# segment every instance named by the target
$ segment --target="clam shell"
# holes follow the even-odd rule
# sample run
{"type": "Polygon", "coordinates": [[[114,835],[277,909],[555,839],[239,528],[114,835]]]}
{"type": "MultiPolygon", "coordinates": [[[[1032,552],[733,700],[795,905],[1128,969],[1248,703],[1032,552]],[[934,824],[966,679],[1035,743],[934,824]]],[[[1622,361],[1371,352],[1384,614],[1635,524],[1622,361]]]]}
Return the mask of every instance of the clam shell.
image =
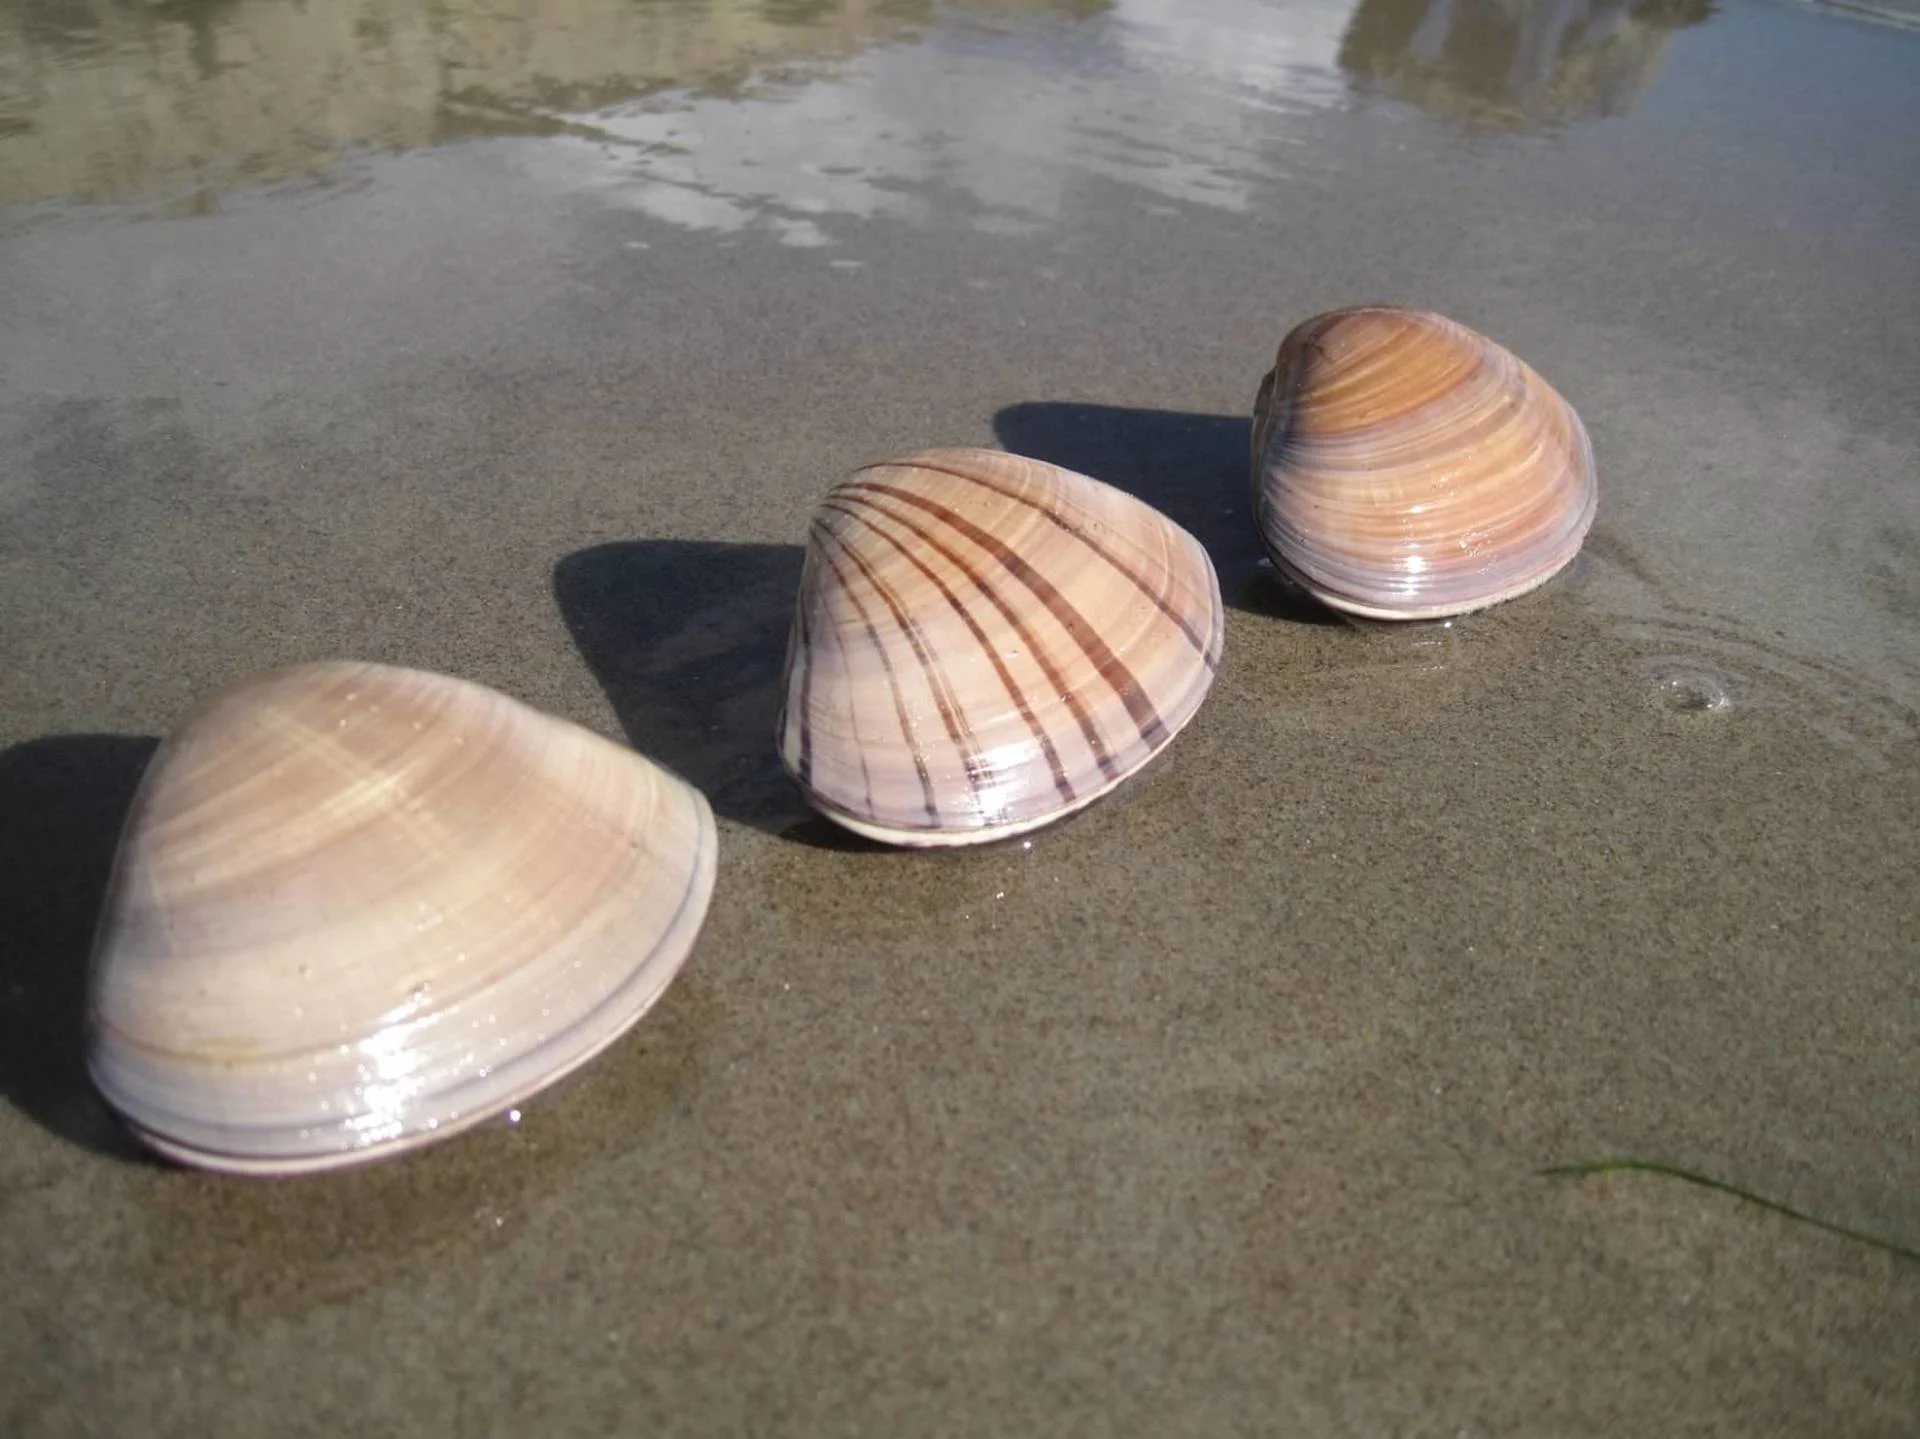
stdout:
{"type": "Polygon", "coordinates": [[[591,1059],[645,1014],[681,967],[703,922],[715,875],[717,840],[707,803],[694,789],[635,753],[481,686],[430,673],[357,663],[322,663],[257,677],[207,700],[158,750],[127,821],[98,932],[90,978],[89,1068],[102,1095],[154,1149],[195,1166],[245,1173],[299,1173],[358,1163],[443,1138],[502,1112],[591,1059]]]}
{"type": "Polygon", "coordinates": [[[1308,319],[1288,334],[1256,400],[1253,454],[1256,517],[1264,543],[1277,566],[1323,603],[1357,615],[1386,620],[1436,618],[1480,609],[1538,588],[1572,560],[1592,523],[1598,499],[1592,446],[1578,415],[1539,375],[1500,345],[1436,313],[1369,305],[1308,319]]]}
{"type": "Polygon", "coordinates": [[[784,763],[815,807],[854,832],[901,846],[948,846],[990,841],[1035,829],[1088,805],[1147,763],[1192,718],[1212,682],[1223,642],[1223,611],[1214,567],[1194,537],[1137,499],[1098,481],[1039,461],[988,450],[937,450],[862,469],[829,492],[813,518],[789,649],[778,741],[784,763]]]}

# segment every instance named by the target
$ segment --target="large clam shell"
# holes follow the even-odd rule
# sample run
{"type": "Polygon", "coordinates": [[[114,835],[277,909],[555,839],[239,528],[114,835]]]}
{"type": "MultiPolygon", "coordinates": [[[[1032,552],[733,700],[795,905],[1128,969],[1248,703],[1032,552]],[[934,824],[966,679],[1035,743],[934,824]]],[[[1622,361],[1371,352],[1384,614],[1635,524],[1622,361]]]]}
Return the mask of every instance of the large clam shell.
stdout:
{"type": "Polygon", "coordinates": [[[127,822],[98,933],[90,979],[89,1068],[103,1096],[153,1148],[192,1165],[243,1173],[300,1173],[357,1163],[444,1137],[500,1113],[589,1060],[640,1019],[681,967],[703,922],[716,870],[716,837],[708,804],[694,789],[635,753],[481,686],[434,674],[361,663],[319,663],[245,681],[202,704],[155,754],[127,822]]]}
{"type": "Polygon", "coordinates": [[[1434,618],[1478,610],[1537,588],[1572,560],[1592,523],[1598,498],[1592,447],[1578,415],[1539,375],[1496,342],[1437,314],[1385,306],[1366,306],[1327,313],[1302,323],[1287,335],[1256,400],[1253,458],[1256,515],[1262,537],[1276,565],[1320,601],[1356,615],[1387,620],[1434,618]]]}
{"type": "Polygon", "coordinates": [[[817,809],[856,833],[903,846],[951,846],[1000,839],[1037,828],[1086,806],[1139,769],[1193,718],[1212,680],[1223,642],[1223,611],[1214,567],[1194,537],[1140,501],[1096,480],[1038,461],[985,449],[932,451],[862,469],[829,492],[813,518],[790,644],[778,741],[785,765],[817,809]]]}

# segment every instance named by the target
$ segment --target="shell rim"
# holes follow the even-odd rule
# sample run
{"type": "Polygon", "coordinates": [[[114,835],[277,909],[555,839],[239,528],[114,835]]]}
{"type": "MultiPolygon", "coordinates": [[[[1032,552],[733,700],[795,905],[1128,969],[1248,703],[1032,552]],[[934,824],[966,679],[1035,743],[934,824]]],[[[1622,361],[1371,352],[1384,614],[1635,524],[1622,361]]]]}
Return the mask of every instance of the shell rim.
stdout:
{"type": "Polygon", "coordinates": [[[1165,739],[1133,767],[1105,781],[1097,788],[1067,804],[1034,816],[1004,824],[961,828],[930,828],[922,830],[897,830],[852,816],[827,800],[787,770],[811,806],[824,817],[861,837],[900,849],[944,849],[983,845],[1028,834],[1079,814],[1149,768],[1199,714],[1218,674],[1219,655],[1213,665],[1205,667],[1206,676],[1187,714],[1168,728],[1165,739]]]}

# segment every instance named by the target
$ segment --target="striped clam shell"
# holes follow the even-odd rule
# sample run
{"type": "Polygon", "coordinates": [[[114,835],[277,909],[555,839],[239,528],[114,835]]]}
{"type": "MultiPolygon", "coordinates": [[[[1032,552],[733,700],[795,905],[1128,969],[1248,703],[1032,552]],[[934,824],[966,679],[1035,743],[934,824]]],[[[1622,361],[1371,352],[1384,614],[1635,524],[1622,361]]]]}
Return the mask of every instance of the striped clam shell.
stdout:
{"type": "Polygon", "coordinates": [[[187,1164],[237,1173],[286,1174],[343,1167],[429,1143],[503,1112],[599,1054],[650,1009],[683,964],[703,922],[715,875],[716,835],[707,803],[696,791],[635,753],[483,687],[439,675],[368,664],[324,662],[258,677],[210,698],[164,743],[150,765],[124,830],[90,969],[89,1067],[100,1092],[150,1146],[187,1164]]]}
{"type": "Polygon", "coordinates": [[[1578,415],[1538,374],[1505,349],[1470,329],[1433,313],[1368,305],[1317,316],[1289,332],[1256,400],[1253,454],[1256,517],[1264,543],[1277,566],[1323,603],[1356,615],[1387,620],[1436,618],[1481,609],[1540,587],[1574,558],[1595,516],[1597,493],[1592,447],[1578,415]]]}
{"type": "Polygon", "coordinates": [[[827,494],[812,523],[790,644],[778,743],[786,766],[814,806],[851,831],[909,847],[963,845],[1018,835],[1078,811],[1140,769],[1192,719],[1211,683],[1223,644],[1223,611],[1214,567],[1194,537],[1145,504],[1105,484],[1043,462],[993,451],[955,448],[862,468],[827,494]]]}

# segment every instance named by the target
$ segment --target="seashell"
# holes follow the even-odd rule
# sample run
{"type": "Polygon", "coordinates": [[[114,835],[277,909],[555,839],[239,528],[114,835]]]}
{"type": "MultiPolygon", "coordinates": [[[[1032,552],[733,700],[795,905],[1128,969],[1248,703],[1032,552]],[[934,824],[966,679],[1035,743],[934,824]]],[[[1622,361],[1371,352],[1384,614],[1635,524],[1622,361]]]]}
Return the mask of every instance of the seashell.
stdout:
{"type": "Polygon", "coordinates": [[[636,753],[481,686],[440,675],[362,663],[321,663],[268,674],[213,696],[155,754],[127,822],[98,932],[90,977],[88,1064],[100,1092],[150,1146],[190,1165],[242,1173],[299,1173],[355,1164],[438,1140],[499,1114],[592,1059],[651,1008],[685,961],[706,914],[717,863],[710,808],[698,792],[636,753]]]}
{"type": "Polygon", "coordinates": [[[1536,589],[1574,559],[1592,522],[1598,500],[1592,446],[1575,411],[1525,363],[1484,336],[1434,313],[1367,305],[1317,316],[1288,333],[1256,399],[1253,459],[1256,518],[1274,564],[1321,602],[1354,615],[1386,620],[1436,618],[1478,610],[1536,589]]]}
{"type": "Polygon", "coordinates": [[[936,450],[862,469],[830,491],[813,518],[789,649],[778,740],[784,763],[816,809],[860,835],[910,847],[981,843],[1030,831],[1085,807],[1142,767],[1190,721],[1212,682],[1223,644],[1223,609],[1213,565],[1194,537],[1146,504],[1099,481],[1038,461],[987,449],[936,450]]]}

